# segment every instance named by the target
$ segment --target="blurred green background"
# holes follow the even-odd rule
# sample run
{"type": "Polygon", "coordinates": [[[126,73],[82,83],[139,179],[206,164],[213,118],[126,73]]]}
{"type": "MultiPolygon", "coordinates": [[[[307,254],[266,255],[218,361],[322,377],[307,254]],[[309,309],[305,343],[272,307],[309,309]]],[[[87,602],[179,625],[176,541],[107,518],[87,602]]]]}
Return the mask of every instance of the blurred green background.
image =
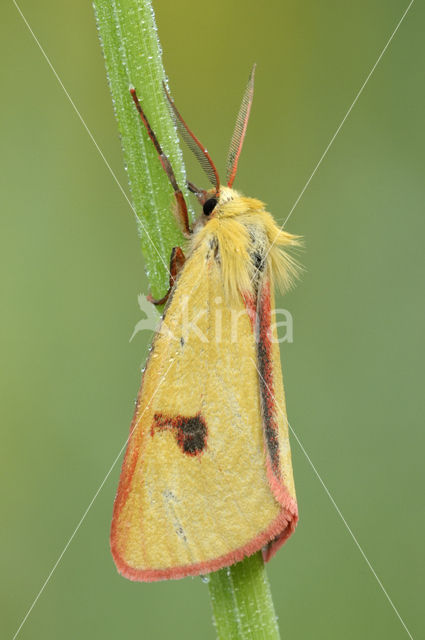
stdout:
{"type": "MultiPolygon", "coordinates": [[[[130,344],[129,337],[141,316],[136,294],[148,291],[134,216],[11,1],[2,6],[1,69],[1,248],[1,478],[2,496],[1,561],[2,637],[12,637],[126,439],[150,335],[140,332],[130,344]]],[[[280,302],[294,317],[294,343],[281,345],[290,422],[414,637],[421,636],[424,582],[423,452],[425,448],[423,370],[425,190],[424,179],[424,6],[415,3],[286,226],[289,231],[305,236],[306,249],[301,258],[306,270],[296,289],[280,302]]],[[[167,1],[154,3],[166,68],[178,106],[222,170],[236,113],[251,63],[258,62],[255,101],[236,187],[267,202],[276,219],[283,222],[408,4],[397,0],[226,2],[167,1]]],[[[131,583],[117,574],[109,552],[109,527],[120,462],[114,468],[18,637],[23,638],[214,638],[207,586],[198,579],[151,584],[131,583]]],[[[295,535],[270,563],[268,569],[283,638],[404,638],[408,636],[294,438],[292,445],[301,522],[295,535]]],[[[121,183],[128,187],[91,5],[82,0],[67,3],[21,0],[21,8],[121,183]]]]}

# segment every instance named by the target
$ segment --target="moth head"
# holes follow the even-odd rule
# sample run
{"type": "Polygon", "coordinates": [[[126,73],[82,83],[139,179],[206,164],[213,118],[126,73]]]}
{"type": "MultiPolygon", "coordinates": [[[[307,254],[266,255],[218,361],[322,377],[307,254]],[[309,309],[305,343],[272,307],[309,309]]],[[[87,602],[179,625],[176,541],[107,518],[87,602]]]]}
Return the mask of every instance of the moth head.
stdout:
{"type": "Polygon", "coordinates": [[[215,217],[219,217],[226,205],[228,203],[240,197],[238,192],[227,186],[221,186],[218,192],[216,189],[204,190],[197,189],[192,183],[189,183],[189,188],[196,196],[202,208],[202,212],[199,221],[205,223],[209,220],[215,217]]]}

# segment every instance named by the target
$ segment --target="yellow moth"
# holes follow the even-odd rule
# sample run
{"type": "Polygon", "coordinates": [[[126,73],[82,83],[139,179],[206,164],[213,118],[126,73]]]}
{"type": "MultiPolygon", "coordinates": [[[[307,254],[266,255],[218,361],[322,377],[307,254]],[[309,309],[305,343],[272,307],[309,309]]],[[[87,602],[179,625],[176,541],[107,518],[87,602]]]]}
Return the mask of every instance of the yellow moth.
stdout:
{"type": "Polygon", "coordinates": [[[111,532],[111,548],[118,571],[131,580],[150,581],[204,574],[235,563],[261,549],[267,561],[292,533],[298,519],[274,309],[274,287],[288,288],[297,267],[284,248],[297,245],[297,237],[279,229],[261,201],[241,195],[232,188],[253,99],[254,67],[246,89],[231,142],[227,167],[227,186],[222,186],[209,154],[186,125],[166,91],[177,126],[190,148],[194,151],[214,188],[206,191],[187,184],[202,206],[202,213],[191,229],[185,201],[169,161],[164,154],[133,89],[132,96],[174,190],[177,218],[188,241],[186,256],[180,248],[173,249],[170,265],[170,289],[163,299],[151,302],[166,304],[161,325],[155,336],[142,380],[115,502],[111,532]]]}

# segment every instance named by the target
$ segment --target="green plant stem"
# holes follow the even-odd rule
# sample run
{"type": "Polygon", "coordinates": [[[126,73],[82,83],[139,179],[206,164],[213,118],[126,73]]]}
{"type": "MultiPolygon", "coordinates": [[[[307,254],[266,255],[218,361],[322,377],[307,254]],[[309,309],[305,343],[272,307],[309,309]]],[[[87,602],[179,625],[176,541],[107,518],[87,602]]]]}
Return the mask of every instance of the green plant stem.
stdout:
{"type": "MultiPolygon", "coordinates": [[[[140,232],[142,249],[152,293],[156,297],[162,297],[168,287],[168,263],[172,247],[182,245],[183,237],[170,211],[173,197],[171,187],[158,159],[156,152],[139,117],[129,93],[129,87],[134,86],[152,127],[171,162],[179,184],[187,198],[185,170],[176,132],[165,101],[162,83],[165,77],[153,11],[150,0],[93,0],[101,42],[127,169],[134,208],[140,232]]],[[[261,555],[259,553],[231,567],[210,575],[209,584],[217,633],[220,640],[237,638],[245,640],[257,638],[278,639],[279,635],[270,591],[261,555]]]]}
{"type": "Polygon", "coordinates": [[[102,47],[130,185],[134,210],[138,222],[142,250],[153,297],[162,297],[168,288],[168,268],[172,246],[182,246],[183,237],[170,210],[173,199],[172,189],[159,161],[157,154],[130,96],[129,89],[132,85],[136,90],[140,101],[165,153],[170,160],[180,186],[187,197],[185,171],[177,134],[166,103],[162,83],[166,78],[162,63],[161,54],[151,2],[147,0],[93,0],[102,47]]]}
{"type": "Polygon", "coordinates": [[[280,637],[269,584],[267,577],[261,552],[259,552],[241,562],[210,575],[209,580],[209,586],[216,628],[219,640],[252,640],[257,639],[278,640],[280,637]]]}

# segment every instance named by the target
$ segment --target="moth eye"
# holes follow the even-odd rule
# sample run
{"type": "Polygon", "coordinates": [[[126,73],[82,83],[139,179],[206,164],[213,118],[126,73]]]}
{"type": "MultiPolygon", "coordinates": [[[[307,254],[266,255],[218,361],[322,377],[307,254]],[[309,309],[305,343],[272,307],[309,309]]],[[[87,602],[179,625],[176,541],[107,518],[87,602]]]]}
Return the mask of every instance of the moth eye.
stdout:
{"type": "Polygon", "coordinates": [[[217,204],[217,199],[215,198],[210,198],[204,203],[203,207],[203,211],[204,215],[209,216],[216,206],[217,204]]]}

